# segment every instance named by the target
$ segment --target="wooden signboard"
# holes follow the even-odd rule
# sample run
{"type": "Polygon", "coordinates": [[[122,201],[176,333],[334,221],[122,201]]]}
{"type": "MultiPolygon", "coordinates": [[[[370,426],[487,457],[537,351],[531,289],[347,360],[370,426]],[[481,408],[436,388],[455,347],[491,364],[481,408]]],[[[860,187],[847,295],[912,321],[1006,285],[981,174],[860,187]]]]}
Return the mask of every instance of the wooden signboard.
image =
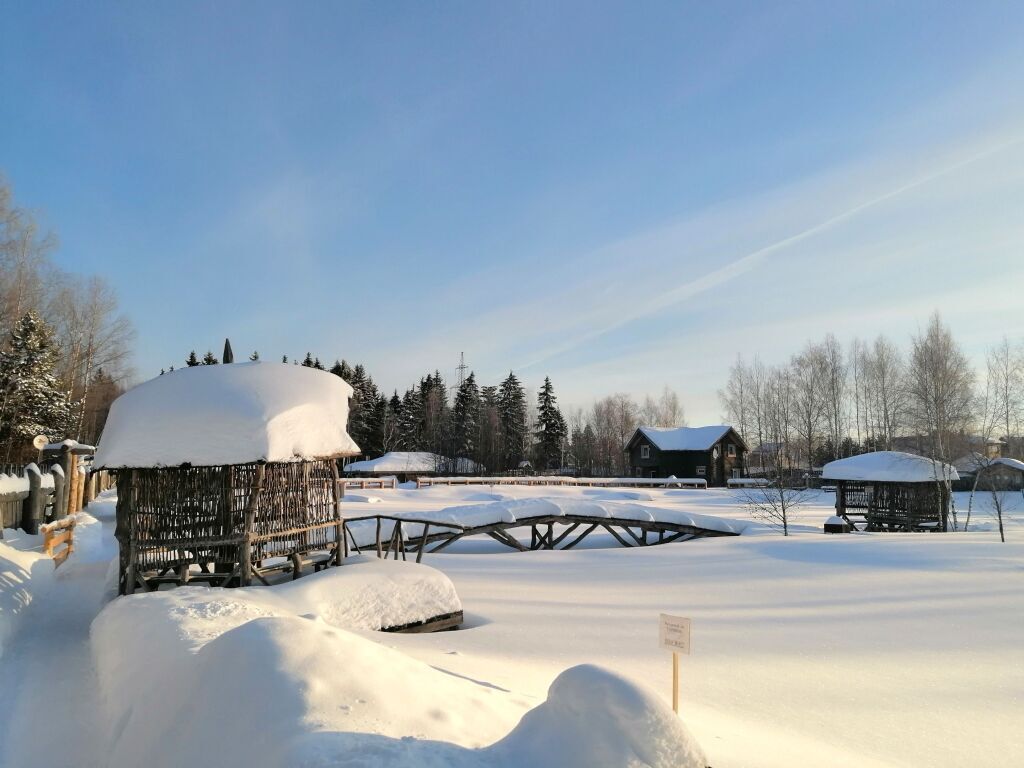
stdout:
{"type": "Polygon", "coordinates": [[[678,714],[679,708],[679,653],[690,654],[691,619],[684,617],[675,616],[668,614],[660,614],[659,637],[659,643],[662,648],[672,651],[673,667],[672,698],[674,712],[678,714]]]}

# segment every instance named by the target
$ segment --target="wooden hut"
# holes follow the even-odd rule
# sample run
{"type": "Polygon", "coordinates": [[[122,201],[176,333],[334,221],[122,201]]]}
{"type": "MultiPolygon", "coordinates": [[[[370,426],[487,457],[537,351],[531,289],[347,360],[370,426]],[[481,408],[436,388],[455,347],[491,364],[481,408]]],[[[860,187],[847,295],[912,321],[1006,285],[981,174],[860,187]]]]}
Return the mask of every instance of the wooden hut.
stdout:
{"type": "Polygon", "coordinates": [[[952,466],[917,455],[893,451],[880,451],[838,460],[825,465],[822,474],[822,480],[834,482],[836,487],[836,514],[852,525],[851,516],[863,516],[863,531],[946,531],[951,500],[948,482],[958,480],[957,470],[952,466]]]}
{"type": "Polygon", "coordinates": [[[284,364],[252,363],[190,367],[165,374],[125,392],[112,406],[95,459],[95,467],[116,471],[118,492],[116,536],[120,546],[120,592],[125,595],[140,587],[151,590],[166,582],[181,583],[200,579],[215,585],[249,585],[254,578],[265,581],[265,571],[286,564],[297,569],[304,562],[341,564],[344,546],[337,459],[360,453],[346,430],[351,387],[339,377],[321,370],[284,364]]]}

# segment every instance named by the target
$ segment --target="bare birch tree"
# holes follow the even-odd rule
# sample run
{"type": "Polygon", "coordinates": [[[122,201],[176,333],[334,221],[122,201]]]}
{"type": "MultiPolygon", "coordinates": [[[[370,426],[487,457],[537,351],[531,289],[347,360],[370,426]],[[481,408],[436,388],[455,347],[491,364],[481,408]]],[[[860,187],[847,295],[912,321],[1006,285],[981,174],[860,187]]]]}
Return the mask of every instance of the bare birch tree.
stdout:
{"type": "MultiPolygon", "coordinates": [[[[956,438],[961,437],[970,423],[972,415],[974,375],[965,356],[936,311],[932,316],[925,331],[913,337],[911,353],[907,374],[908,410],[912,426],[924,437],[926,450],[935,468],[936,482],[944,485],[947,491],[951,493],[951,478],[947,468],[954,457],[952,453],[956,438]]],[[[957,530],[957,512],[953,506],[953,526],[957,530]]]]}
{"type": "Polygon", "coordinates": [[[867,391],[871,402],[872,426],[875,437],[875,447],[889,451],[893,448],[895,438],[903,425],[905,405],[905,389],[904,364],[899,349],[880,334],[874,342],[868,356],[865,374],[867,391]]]}
{"type": "Polygon", "coordinates": [[[793,425],[797,436],[801,439],[807,462],[808,478],[813,468],[814,446],[820,435],[824,423],[826,410],[825,386],[827,363],[822,345],[808,343],[800,354],[796,355],[791,362],[793,398],[793,425]]]}
{"type": "Polygon", "coordinates": [[[823,342],[825,409],[828,436],[833,449],[833,459],[840,459],[840,447],[846,434],[847,421],[846,417],[848,369],[841,345],[834,335],[829,333],[823,342]]]}
{"type": "Polygon", "coordinates": [[[793,372],[787,368],[776,368],[764,371],[762,412],[765,441],[761,445],[762,460],[766,462],[764,478],[767,482],[765,486],[743,489],[742,495],[748,509],[753,516],[781,529],[784,535],[788,536],[791,511],[807,501],[808,488],[793,488],[791,481],[791,467],[792,445],[795,436],[796,402],[793,372]]]}

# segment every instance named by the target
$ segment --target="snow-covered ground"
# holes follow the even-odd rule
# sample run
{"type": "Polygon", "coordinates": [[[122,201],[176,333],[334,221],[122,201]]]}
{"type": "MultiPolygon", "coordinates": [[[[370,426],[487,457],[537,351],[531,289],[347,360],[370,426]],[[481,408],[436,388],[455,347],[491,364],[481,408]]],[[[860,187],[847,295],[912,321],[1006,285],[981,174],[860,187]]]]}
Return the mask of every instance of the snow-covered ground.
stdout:
{"type": "MultiPolygon", "coordinates": [[[[978,495],[969,533],[824,536],[820,531],[834,498],[823,492],[795,513],[792,537],[747,524],[739,490],[442,487],[359,492],[345,502],[348,515],[433,513],[453,507],[540,499],[634,505],[735,520],[743,535],[624,550],[596,534],[572,551],[513,552],[491,540],[466,540],[423,560],[453,583],[467,618],[462,630],[430,635],[381,635],[353,616],[351,597],[332,570],[270,589],[214,590],[197,587],[115,601],[88,627],[109,593],[108,561],[113,555],[110,498],[90,509],[76,553],[53,575],[31,550],[33,538],[10,532],[0,547],[0,634],[9,629],[0,664],[0,765],[131,765],[146,754],[148,764],[271,765],[686,765],[683,755],[692,743],[668,710],[671,659],[656,643],[659,611],[693,618],[693,654],[682,661],[682,717],[712,766],[946,766],[1015,764],[1024,750],[1024,500],[1011,495],[1006,544],[999,543],[986,496],[978,495]],[[59,727],[59,749],[38,748],[59,727]]],[[[967,496],[957,495],[962,524],[967,496]]]]}

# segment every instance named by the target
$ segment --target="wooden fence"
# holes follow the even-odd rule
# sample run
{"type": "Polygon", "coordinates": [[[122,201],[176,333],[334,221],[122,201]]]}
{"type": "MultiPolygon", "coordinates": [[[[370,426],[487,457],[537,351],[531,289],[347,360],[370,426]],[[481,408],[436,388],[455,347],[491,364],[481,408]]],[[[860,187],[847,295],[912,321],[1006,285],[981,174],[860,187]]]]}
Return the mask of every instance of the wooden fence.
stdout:
{"type": "Polygon", "coordinates": [[[393,475],[388,477],[372,478],[356,478],[346,479],[342,481],[343,485],[346,489],[395,489],[397,480],[393,475]]]}
{"type": "Polygon", "coordinates": [[[417,489],[437,485],[507,485],[530,486],[569,486],[631,488],[639,487],[682,488],[707,488],[707,481],[702,478],[582,478],[563,476],[507,476],[485,477],[461,476],[457,477],[417,477],[417,489]]]}
{"type": "Polygon", "coordinates": [[[88,455],[82,446],[60,444],[43,452],[43,469],[33,463],[26,466],[5,465],[1,467],[5,482],[0,483],[0,538],[4,528],[20,528],[31,534],[39,534],[41,525],[61,520],[81,510],[100,493],[114,486],[113,475],[105,471],[89,472],[88,455]]]}

